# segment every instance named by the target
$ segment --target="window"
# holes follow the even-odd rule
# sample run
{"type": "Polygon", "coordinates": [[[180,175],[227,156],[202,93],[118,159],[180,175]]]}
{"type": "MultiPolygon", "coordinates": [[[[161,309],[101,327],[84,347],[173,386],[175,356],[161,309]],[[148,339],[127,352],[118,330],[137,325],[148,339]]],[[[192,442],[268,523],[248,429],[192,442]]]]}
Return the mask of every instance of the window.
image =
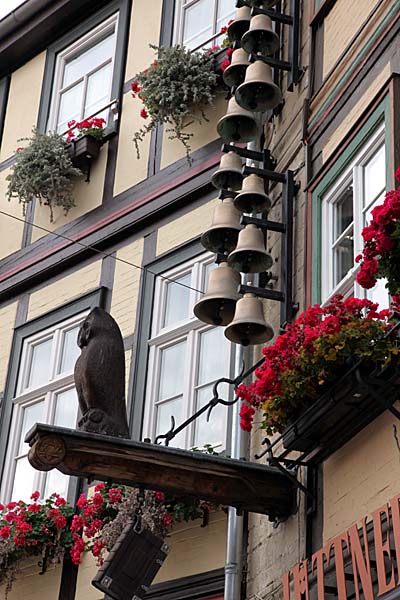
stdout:
{"type": "Polygon", "coordinates": [[[63,133],[68,127],[67,122],[73,119],[78,121],[95,114],[106,119],[109,111],[97,112],[111,100],[111,92],[118,21],[118,15],[115,14],[93,29],[57,54],[55,65],[54,81],[49,119],[48,129],[63,133]]]}
{"type": "Polygon", "coordinates": [[[27,432],[36,422],[52,424],[69,428],[75,428],[78,414],[78,401],[74,385],[73,372],[75,362],[80,352],[76,342],[79,327],[87,313],[81,313],[71,319],[26,338],[23,343],[13,407],[10,440],[7,451],[6,467],[2,490],[2,497],[16,501],[21,499],[28,500],[33,490],[38,490],[46,497],[55,492],[63,495],[67,495],[69,478],[56,470],[45,473],[37,471],[30,466],[27,455],[30,447],[23,441],[27,432]]]}
{"type": "MultiPolygon", "coordinates": [[[[361,252],[363,245],[361,231],[370,221],[372,209],[384,200],[386,185],[386,165],[384,131],[381,127],[357,155],[335,183],[331,186],[322,199],[322,260],[321,264],[322,278],[322,300],[326,301],[333,293],[340,293],[346,296],[364,297],[365,291],[355,281],[355,275],[358,267],[355,263],[355,257],[361,252]]],[[[384,281],[380,280],[373,289],[367,291],[366,296],[383,307],[388,305],[388,295],[384,281]]]]}
{"type": "MultiPolygon", "coordinates": [[[[148,342],[149,352],[145,400],[144,437],[150,437],[153,441],[158,434],[166,433],[171,428],[171,416],[175,419],[176,427],[180,424],[212,398],[212,388],[215,381],[223,376],[228,377],[230,373],[231,353],[231,345],[225,337],[223,328],[207,327],[193,316],[192,307],[199,297],[197,290],[205,289],[210,270],[214,268],[213,257],[203,255],[193,261],[187,262],[176,268],[162,273],[170,279],[157,278],[155,284],[151,337],[148,342]]],[[[211,444],[219,451],[225,448],[227,412],[226,407],[218,406],[213,409],[209,423],[204,414],[172,440],[171,445],[186,448],[211,444]]],[[[226,385],[218,389],[227,398],[230,386],[226,385]]]]}
{"type": "Polygon", "coordinates": [[[180,43],[188,48],[193,49],[200,46],[221,30],[221,28],[227,24],[229,20],[234,18],[235,10],[235,0],[178,0],[176,12],[176,43],[180,43]]]}

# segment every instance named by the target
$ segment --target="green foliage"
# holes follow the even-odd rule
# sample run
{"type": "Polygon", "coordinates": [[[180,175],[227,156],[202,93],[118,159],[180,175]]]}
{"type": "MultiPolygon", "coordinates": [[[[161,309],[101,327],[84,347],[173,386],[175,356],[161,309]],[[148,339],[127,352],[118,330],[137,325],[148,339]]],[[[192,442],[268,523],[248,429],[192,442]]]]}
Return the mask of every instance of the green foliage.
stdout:
{"type": "Polygon", "coordinates": [[[141,113],[142,117],[150,119],[149,123],[136,132],[133,139],[136,147],[138,157],[140,157],[139,148],[139,142],[143,141],[145,135],[159,124],[166,124],[169,139],[178,139],[185,147],[189,163],[191,162],[189,141],[193,135],[187,129],[194,121],[201,122],[207,119],[203,109],[207,105],[212,105],[217,82],[217,77],[213,70],[213,52],[192,52],[178,45],[166,48],[151,46],[157,53],[157,58],[149,68],[137,75],[132,90],[138,92],[145,106],[141,113]]]}
{"type": "Polygon", "coordinates": [[[79,169],[74,168],[67,150],[67,144],[60,135],[53,133],[43,134],[34,127],[31,138],[23,138],[29,143],[26,147],[19,149],[16,160],[11,173],[7,178],[9,182],[7,193],[8,201],[16,197],[23,206],[23,214],[25,215],[27,205],[33,198],[37,198],[41,204],[48,205],[50,212],[50,221],[53,222],[53,210],[55,206],[63,206],[66,215],[75,204],[73,196],[73,179],[83,174],[79,169]]]}

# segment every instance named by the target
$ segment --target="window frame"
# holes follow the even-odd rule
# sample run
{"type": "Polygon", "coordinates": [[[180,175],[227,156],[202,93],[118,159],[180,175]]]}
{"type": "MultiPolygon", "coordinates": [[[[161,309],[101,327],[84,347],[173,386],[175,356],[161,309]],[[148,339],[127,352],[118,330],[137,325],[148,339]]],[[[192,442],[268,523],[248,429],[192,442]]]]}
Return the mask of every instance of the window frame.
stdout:
{"type": "MultiPolygon", "coordinates": [[[[153,314],[151,330],[151,336],[148,340],[147,380],[144,398],[144,417],[143,426],[144,436],[154,440],[156,436],[156,424],[157,407],[182,396],[182,418],[175,425],[179,425],[198,409],[197,401],[197,393],[199,389],[213,385],[215,380],[203,383],[198,383],[201,353],[201,341],[202,335],[217,328],[199,321],[189,309],[200,299],[200,293],[190,290],[188,301],[189,313],[185,318],[171,325],[163,326],[169,281],[158,277],[155,283],[153,302],[153,314]],[[157,396],[160,382],[163,351],[184,341],[186,345],[184,353],[187,358],[181,392],[161,400],[157,396]]],[[[190,271],[191,277],[191,286],[196,289],[204,289],[205,285],[204,281],[207,267],[215,262],[215,256],[203,250],[200,255],[192,258],[162,273],[167,277],[173,280],[178,279],[190,271]]],[[[196,421],[185,429],[181,434],[184,439],[184,448],[189,449],[196,445],[196,421]]],[[[232,347],[227,345],[227,371],[219,376],[228,376],[232,374],[233,364],[232,347]]],[[[227,422],[225,421],[221,439],[215,446],[217,451],[225,450],[227,442],[227,422]]]]}
{"type": "MultiPolygon", "coordinates": [[[[102,286],[52,311],[25,323],[14,329],[8,372],[3,401],[0,414],[0,485],[2,496],[14,481],[10,481],[6,466],[6,456],[8,460],[8,452],[9,444],[15,450],[16,439],[11,440],[16,417],[12,414],[24,411],[12,411],[15,405],[14,400],[17,396],[21,360],[25,351],[24,345],[25,341],[33,338],[41,332],[46,332],[60,323],[69,322],[78,315],[89,311],[96,306],[105,307],[107,289],[102,286]]],[[[74,377],[70,376],[59,379],[60,387],[57,392],[70,387],[74,377]],[[62,385],[67,381],[68,385],[62,385]]],[[[20,401],[30,402],[33,396],[38,397],[38,388],[22,396],[20,401]]],[[[77,487],[76,478],[74,478],[69,490],[68,497],[73,498],[77,487]]]]}
{"type": "MultiPolygon", "coordinates": [[[[56,70],[57,56],[61,53],[74,45],[79,46],[79,41],[89,35],[115,14],[119,16],[115,42],[114,65],[110,94],[110,99],[116,99],[121,107],[122,100],[126,58],[130,19],[130,0],[114,0],[65,34],[47,48],[42,90],[37,125],[39,131],[46,131],[51,118],[54,119],[54,109],[51,105],[53,93],[53,86],[56,70]]],[[[119,123],[118,115],[114,114],[106,129],[106,134],[117,128],[119,123]]]]}
{"type": "MultiPolygon", "coordinates": [[[[187,243],[179,249],[146,264],[146,269],[142,275],[142,289],[137,319],[138,326],[137,331],[137,347],[133,375],[133,379],[135,383],[131,398],[132,408],[130,412],[132,439],[139,441],[144,438],[148,420],[148,415],[144,412],[152,408],[145,406],[148,365],[148,343],[153,332],[153,308],[155,300],[155,289],[158,276],[175,268],[178,270],[180,266],[205,254],[204,248],[197,239],[187,243]]],[[[227,409],[226,429],[230,430],[232,422],[231,410],[227,409]]],[[[234,360],[232,346],[231,353],[230,369],[232,374],[234,360]]],[[[201,324],[198,329],[212,329],[211,326],[201,324]]],[[[183,324],[181,333],[185,331],[187,324],[183,324]]],[[[225,449],[229,452],[229,438],[225,449]]]]}
{"type": "MultiPolygon", "coordinates": [[[[174,31],[173,39],[175,44],[183,44],[183,30],[185,9],[189,8],[201,0],[175,0],[175,8],[174,31]]],[[[212,28],[213,32],[209,37],[216,35],[218,32],[216,31],[218,10],[218,0],[213,0],[214,3],[213,12],[212,28]]],[[[233,14],[235,11],[235,3],[233,3],[233,14]]],[[[209,38],[206,38],[205,42],[209,38]]],[[[199,48],[199,45],[195,46],[199,48]]]]}

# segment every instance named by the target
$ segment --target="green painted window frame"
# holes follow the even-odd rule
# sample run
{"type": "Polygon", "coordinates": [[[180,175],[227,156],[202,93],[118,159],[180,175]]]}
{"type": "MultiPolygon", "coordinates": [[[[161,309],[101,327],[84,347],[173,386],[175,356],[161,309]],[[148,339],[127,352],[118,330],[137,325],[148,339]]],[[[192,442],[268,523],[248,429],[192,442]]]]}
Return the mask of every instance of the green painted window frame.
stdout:
{"type": "Polygon", "coordinates": [[[328,170],[312,193],[312,255],[313,259],[312,266],[312,294],[311,303],[319,303],[321,300],[321,267],[322,245],[321,227],[322,205],[322,199],[334,183],[340,176],[355,156],[366,143],[373,133],[384,123],[385,127],[386,184],[388,190],[392,180],[391,147],[392,141],[391,128],[390,98],[388,94],[382,102],[363,125],[343,152],[335,161],[333,166],[328,170]]]}

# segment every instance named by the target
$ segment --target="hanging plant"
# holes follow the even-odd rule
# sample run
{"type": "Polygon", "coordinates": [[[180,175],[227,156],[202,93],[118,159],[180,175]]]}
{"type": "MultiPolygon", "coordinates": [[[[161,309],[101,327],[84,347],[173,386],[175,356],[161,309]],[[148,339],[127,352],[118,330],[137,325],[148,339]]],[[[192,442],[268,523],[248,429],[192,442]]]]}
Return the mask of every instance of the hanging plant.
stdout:
{"type": "MultiPolygon", "coordinates": [[[[400,188],[387,192],[383,204],[377,206],[372,209],[372,219],[368,226],[364,227],[362,234],[364,245],[363,252],[356,257],[356,262],[361,263],[360,269],[357,275],[357,281],[363,288],[368,289],[374,287],[378,279],[387,279],[386,287],[397,302],[400,302],[400,188]]],[[[400,167],[396,172],[396,178],[400,182],[400,167]]]]}
{"type": "Polygon", "coordinates": [[[169,139],[178,139],[185,147],[188,163],[192,162],[190,155],[191,150],[190,143],[193,133],[188,129],[195,121],[201,123],[208,120],[204,111],[205,106],[212,105],[216,93],[217,77],[213,69],[214,50],[199,52],[192,52],[179,45],[167,48],[151,46],[157,53],[157,57],[149,68],[138,74],[131,86],[132,90],[132,96],[140,98],[144,105],[140,113],[141,117],[148,122],[135,133],[133,140],[135,144],[138,158],[140,158],[139,142],[142,142],[146,135],[158,125],[165,124],[169,139]]]}
{"type": "Polygon", "coordinates": [[[68,145],[58,133],[42,133],[34,127],[31,138],[20,140],[29,142],[24,148],[18,148],[16,160],[12,168],[12,172],[7,178],[9,182],[7,192],[8,201],[16,197],[22,205],[24,216],[26,212],[26,206],[36,197],[41,204],[48,206],[50,211],[50,222],[54,221],[54,206],[62,206],[66,215],[75,204],[73,193],[74,178],[82,175],[81,171],[73,166],[68,151],[68,145]]]}
{"type": "Polygon", "coordinates": [[[236,393],[244,401],[241,407],[241,426],[244,430],[251,431],[257,408],[262,411],[261,426],[269,434],[280,432],[292,421],[296,419],[324,393],[332,382],[352,364],[359,359],[366,359],[372,370],[372,365],[388,366],[397,364],[399,350],[397,332],[386,338],[387,333],[393,326],[392,312],[388,310],[378,312],[378,305],[366,299],[348,298],[344,300],[341,295],[335,295],[324,308],[317,304],[309,308],[294,322],[288,325],[284,334],[279,336],[273,344],[263,349],[265,361],[256,371],[256,380],[249,385],[241,385],[236,393]]]}

